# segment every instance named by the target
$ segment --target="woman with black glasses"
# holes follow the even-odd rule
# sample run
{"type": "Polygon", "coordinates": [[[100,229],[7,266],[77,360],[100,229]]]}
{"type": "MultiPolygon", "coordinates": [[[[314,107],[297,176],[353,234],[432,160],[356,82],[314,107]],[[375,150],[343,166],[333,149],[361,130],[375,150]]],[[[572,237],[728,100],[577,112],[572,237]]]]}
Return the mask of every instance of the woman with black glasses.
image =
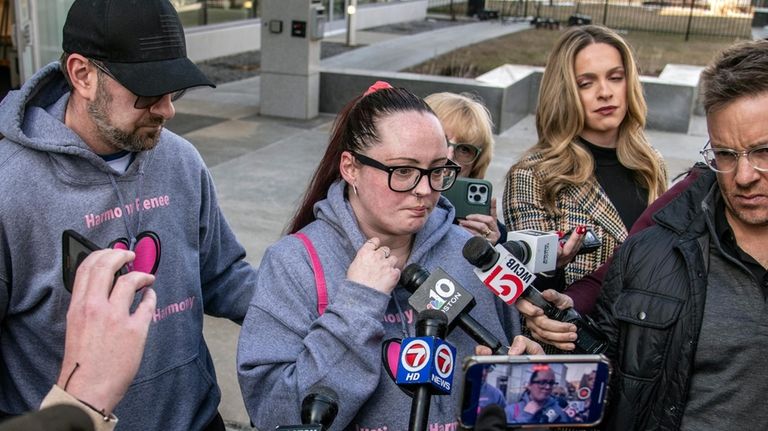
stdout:
{"type": "MultiPolygon", "coordinates": [[[[267,250],[260,266],[256,291],[242,328],[238,351],[238,376],[250,418],[259,429],[272,429],[279,424],[298,424],[301,401],[320,386],[334,391],[338,399],[338,414],[330,429],[408,429],[411,400],[391,379],[386,370],[397,366],[397,348],[391,356],[383,347],[387,339],[414,336],[415,311],[408,304],[410,293],[397,285],[402,267],[415,262],[432,272],[441,267],[474,296],[477,304],[470,314],[504,343],[519,332],[519,318],[514,309],[499,302],[477,279],[460,251],[471,234],[453,224],[453,208],[439,193],[452,185],[460,168],[449,160],[445,136],[437,118],[424,101],[406,90],[378,83],[341,110],[332,129],[329,146],[288,229],[290,233],[267,250]]],[[[450,396],[434,397],[428,422],[436,427],[454,427],[460,391],[454,390],[450,396]]],[[[457,367],[463,357],[475,353],[476,342],[457,329],[446,338],[458,350],[453,363],[457,367]]],[[[510,353],[541,352],[540,346],[521,337],[515,340],[510,353]]],[[[442,286],[434,292],[438,300],[450,287],[442,286]]]]}
{"type": "Polygon", "coordinates": [[[512,423],[530,424],[535,423],[539,424],[554,423],[569,423],[573,420],[565,413],[559,399],[553,395],[553,390],[558,384],[554,371],[545,364],[535,364],[528,383],[518,402],[506,406],[507,422],[512,423]]]}
{"type": "MultiPolygon", "coordinates": [[[[425,100],[435,113],[440,121],[447,137],[450,150],[448,156],[462,167],[459,176],[478,179],[483,179],[492,159],[494,142],[493,138],[492,121],[489,111],[477,97],[468,93],[459,94],[447,92],[442,92],[429,95],[425,100]]],[[[506,229],[497,217],[497,199],[492,197],[490,215],[482,214],[471,214],[457,222],[474,235],[484,237],[494,244],[506,242],[506,229]]]]}

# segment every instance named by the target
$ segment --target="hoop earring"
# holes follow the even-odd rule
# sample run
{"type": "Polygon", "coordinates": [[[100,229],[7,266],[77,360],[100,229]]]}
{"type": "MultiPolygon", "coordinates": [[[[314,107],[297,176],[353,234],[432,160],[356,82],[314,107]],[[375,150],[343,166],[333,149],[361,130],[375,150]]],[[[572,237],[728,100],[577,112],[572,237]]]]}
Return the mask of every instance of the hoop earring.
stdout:
{"type": "Polygon", "coordinates": [[[355,184],[352,184],[353,191],[356,196],[358,196],[358,192],[355,184]]]}

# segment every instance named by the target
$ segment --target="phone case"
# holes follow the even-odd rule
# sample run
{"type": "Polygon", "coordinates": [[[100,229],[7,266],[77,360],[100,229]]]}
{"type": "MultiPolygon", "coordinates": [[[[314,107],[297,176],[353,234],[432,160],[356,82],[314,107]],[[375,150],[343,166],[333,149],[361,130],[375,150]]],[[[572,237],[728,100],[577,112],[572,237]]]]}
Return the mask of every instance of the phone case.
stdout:
{"type": "MultiPolygon", "coordinates": [[[[555,386],[561,385],[560,389],[561,393],[573,382],[574,373],[567,378],[569,368],[578,375],[580,367],[588,370],[593,366],[594,372],[590,388],[582,387],[584,381],[572,392],[567,392],[574,398],[566,400],[566,395],[560,395],[564,406],[560,413],[584,413],[586,405],[587,421],[575,422],[574,416],[562,418],[572,422],[556,421],[552,423],[532,422],[528,423],[507,423],[507,430],[526,428],[577,428],[594,426],[602,421],[608,382],[610,381],[611,367],[609,360],[603,355],[524,355],[520,356],[468,356],[463,362],[464,379],[459,422],[462,429],[472,429],[481,408],[481,396],[485,399],[487,404],[493,398],[488,386],[502,388],[497,383],[504,379],[504,395],[521,394],[513,389],[520,390],[522,384],[527,382],[527,391],[535,392],[536,386],[531,386],[528,380],[523,381],[512,377],[521,377],[519,365],[535,368],[539,366],[554,370],[560,369],[559,382],[551,383],[543,388],[549,388],[550,393],[543,396],[547,397],[554,393],[555,386]],[[491,371],[501,365],[510,365],[507,372],[491,371]],[[479,368],[474,365],[497,366],[489,368],[485,367],[479,368]]],[[[518,413],[515,405],[525,400],[521,397],[510,400],[506,396],[491,404],[499,404],[503,401],[508,422],[512,420],[509,415],[518,413]]],[[[526,368],[528,378],[533,379],[530,370],[526,368]]]]}
{"type": "MultiPolygon", "coordinates": [[[[597,250],[601,247],[602,243],[598,236],[594,232],[591,227],[587,227],[587,231],[582,243],[581,247],[577,253],[577,255],[586,254],[593,252],[597,250]]],[[[561,245],[565,243],[570,237],[573,232],[573,228],[570,228],[564,235],[560,240],[561,245]]]]}
{"type": "Polygon", "coordinates": [[[62,272],[64,287],[71,293],[74,284],[74,280],[77,268],[89,253],[101,248],[74,230],[65,230],[62,234],[62,272]]]}
{"type": "Polygon", "coordinates": [[[452,203],[456,211],[456,219],[464,219],[467,215],[474,214],[480,214],[489,215],[492,195],[492,185],[488,180],[459,177],[451,188],[441,193],[452,203]]]}

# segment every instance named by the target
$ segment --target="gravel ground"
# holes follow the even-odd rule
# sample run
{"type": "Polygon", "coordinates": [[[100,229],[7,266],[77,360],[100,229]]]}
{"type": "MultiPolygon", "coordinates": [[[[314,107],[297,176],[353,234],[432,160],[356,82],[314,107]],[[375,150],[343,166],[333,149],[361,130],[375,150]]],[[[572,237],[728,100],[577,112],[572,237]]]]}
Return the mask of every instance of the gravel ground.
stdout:
{"type": "MultiPolygon", "coordinates": [[[[260,64],[260,51],[255,50],[229,56],[221,57],[198,63],[198,67],[216,84],[220,84],[252,77],[259,74],[260,64]]],[[[367,29],[365,31],[406,35],[429,31],[460,24],[467,23],[463,20],[451,21],[450,20],[429,18],[425,20],[394,24],[367,29]]],[[[342,43],[321,41],[321,59],[337,55],[359,47],[349,47],[342,43]]]]}

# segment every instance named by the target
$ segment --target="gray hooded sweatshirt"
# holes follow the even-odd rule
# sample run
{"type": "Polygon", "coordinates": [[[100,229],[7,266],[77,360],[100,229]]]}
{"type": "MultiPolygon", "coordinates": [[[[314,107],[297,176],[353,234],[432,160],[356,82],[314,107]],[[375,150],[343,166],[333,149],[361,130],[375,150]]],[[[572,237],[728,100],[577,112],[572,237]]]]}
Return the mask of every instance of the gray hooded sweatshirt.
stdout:
{"type": "Polygon", "coordinates": [[[65,318],[71,295],[63,287],[61,237],[64,230],[72,228],[103,248],[121,237],[128,242],[147,230],[156,233],[162,247],[154,285],[158,302],[140,369],[127,393],[114,412],[119,417],[118,430],[200,430],[215,416],[220,397],[212,362],[202,334],[203,313],[242,321],[255,283],[255,271],[243,260],[245,253],[228,226],[218,206],[211,176],[199,155],[189,142],[164,129],[155,149],[138,153],[124,174],[114,171],[62,122],[70,93],[56,62],[39,71],[19,91],[11,92],[0,105],[0,131],[5,137],[0,143],[0,360],[0,412],[16,415],[36,408],[57,379],[64,348],[65,318]]]}
{"type": "MultiPolygon", "coordinates": [[[[407,430],[411,400],[388,376],[382,364],[382,340],[415,335],[415,314],[408,304],[409,292],[399,285],[390,296],[346,279],[346,272],[358,250],[366,240],[344,195],[345,183],[339,181],[330,188],[327,199],[317,203],[314,209],[317,220],[302,229],[316,249],[325,274],[329,305],[320,317],[314,274],[308,253],[298,238],[291,236],[285,237],[267,250],[260,266],[256,291],[241,331],[238,350],[238,371],[241,388],[250,417],[259,429],[267,430],[281,424],[300,424],[299,412],[302,399],[317,385],[328,387],[339,395],[339,411],[331,430],[407,430]]],[[[482,284],[472,271],[472,266],[462,257],[461,250],[471,234],[453,223],[454,209],[442,196],[424,226],[416,235],[407,264],[418,263],[431,272],[440,266],[473,295],[478,303],[470,314],[503,342],[519,332],[519,317],[516,311],[499,300],[482,284]]],[[[457,366],[451,395],[433,397],[429,420],[431,430],[456,430],[462,376],[457,366]]],[[[456,365],[466,356],[474,354],[476,342],[457,328],[448,335],[447,341],[457,348],[456,365]]]]}

